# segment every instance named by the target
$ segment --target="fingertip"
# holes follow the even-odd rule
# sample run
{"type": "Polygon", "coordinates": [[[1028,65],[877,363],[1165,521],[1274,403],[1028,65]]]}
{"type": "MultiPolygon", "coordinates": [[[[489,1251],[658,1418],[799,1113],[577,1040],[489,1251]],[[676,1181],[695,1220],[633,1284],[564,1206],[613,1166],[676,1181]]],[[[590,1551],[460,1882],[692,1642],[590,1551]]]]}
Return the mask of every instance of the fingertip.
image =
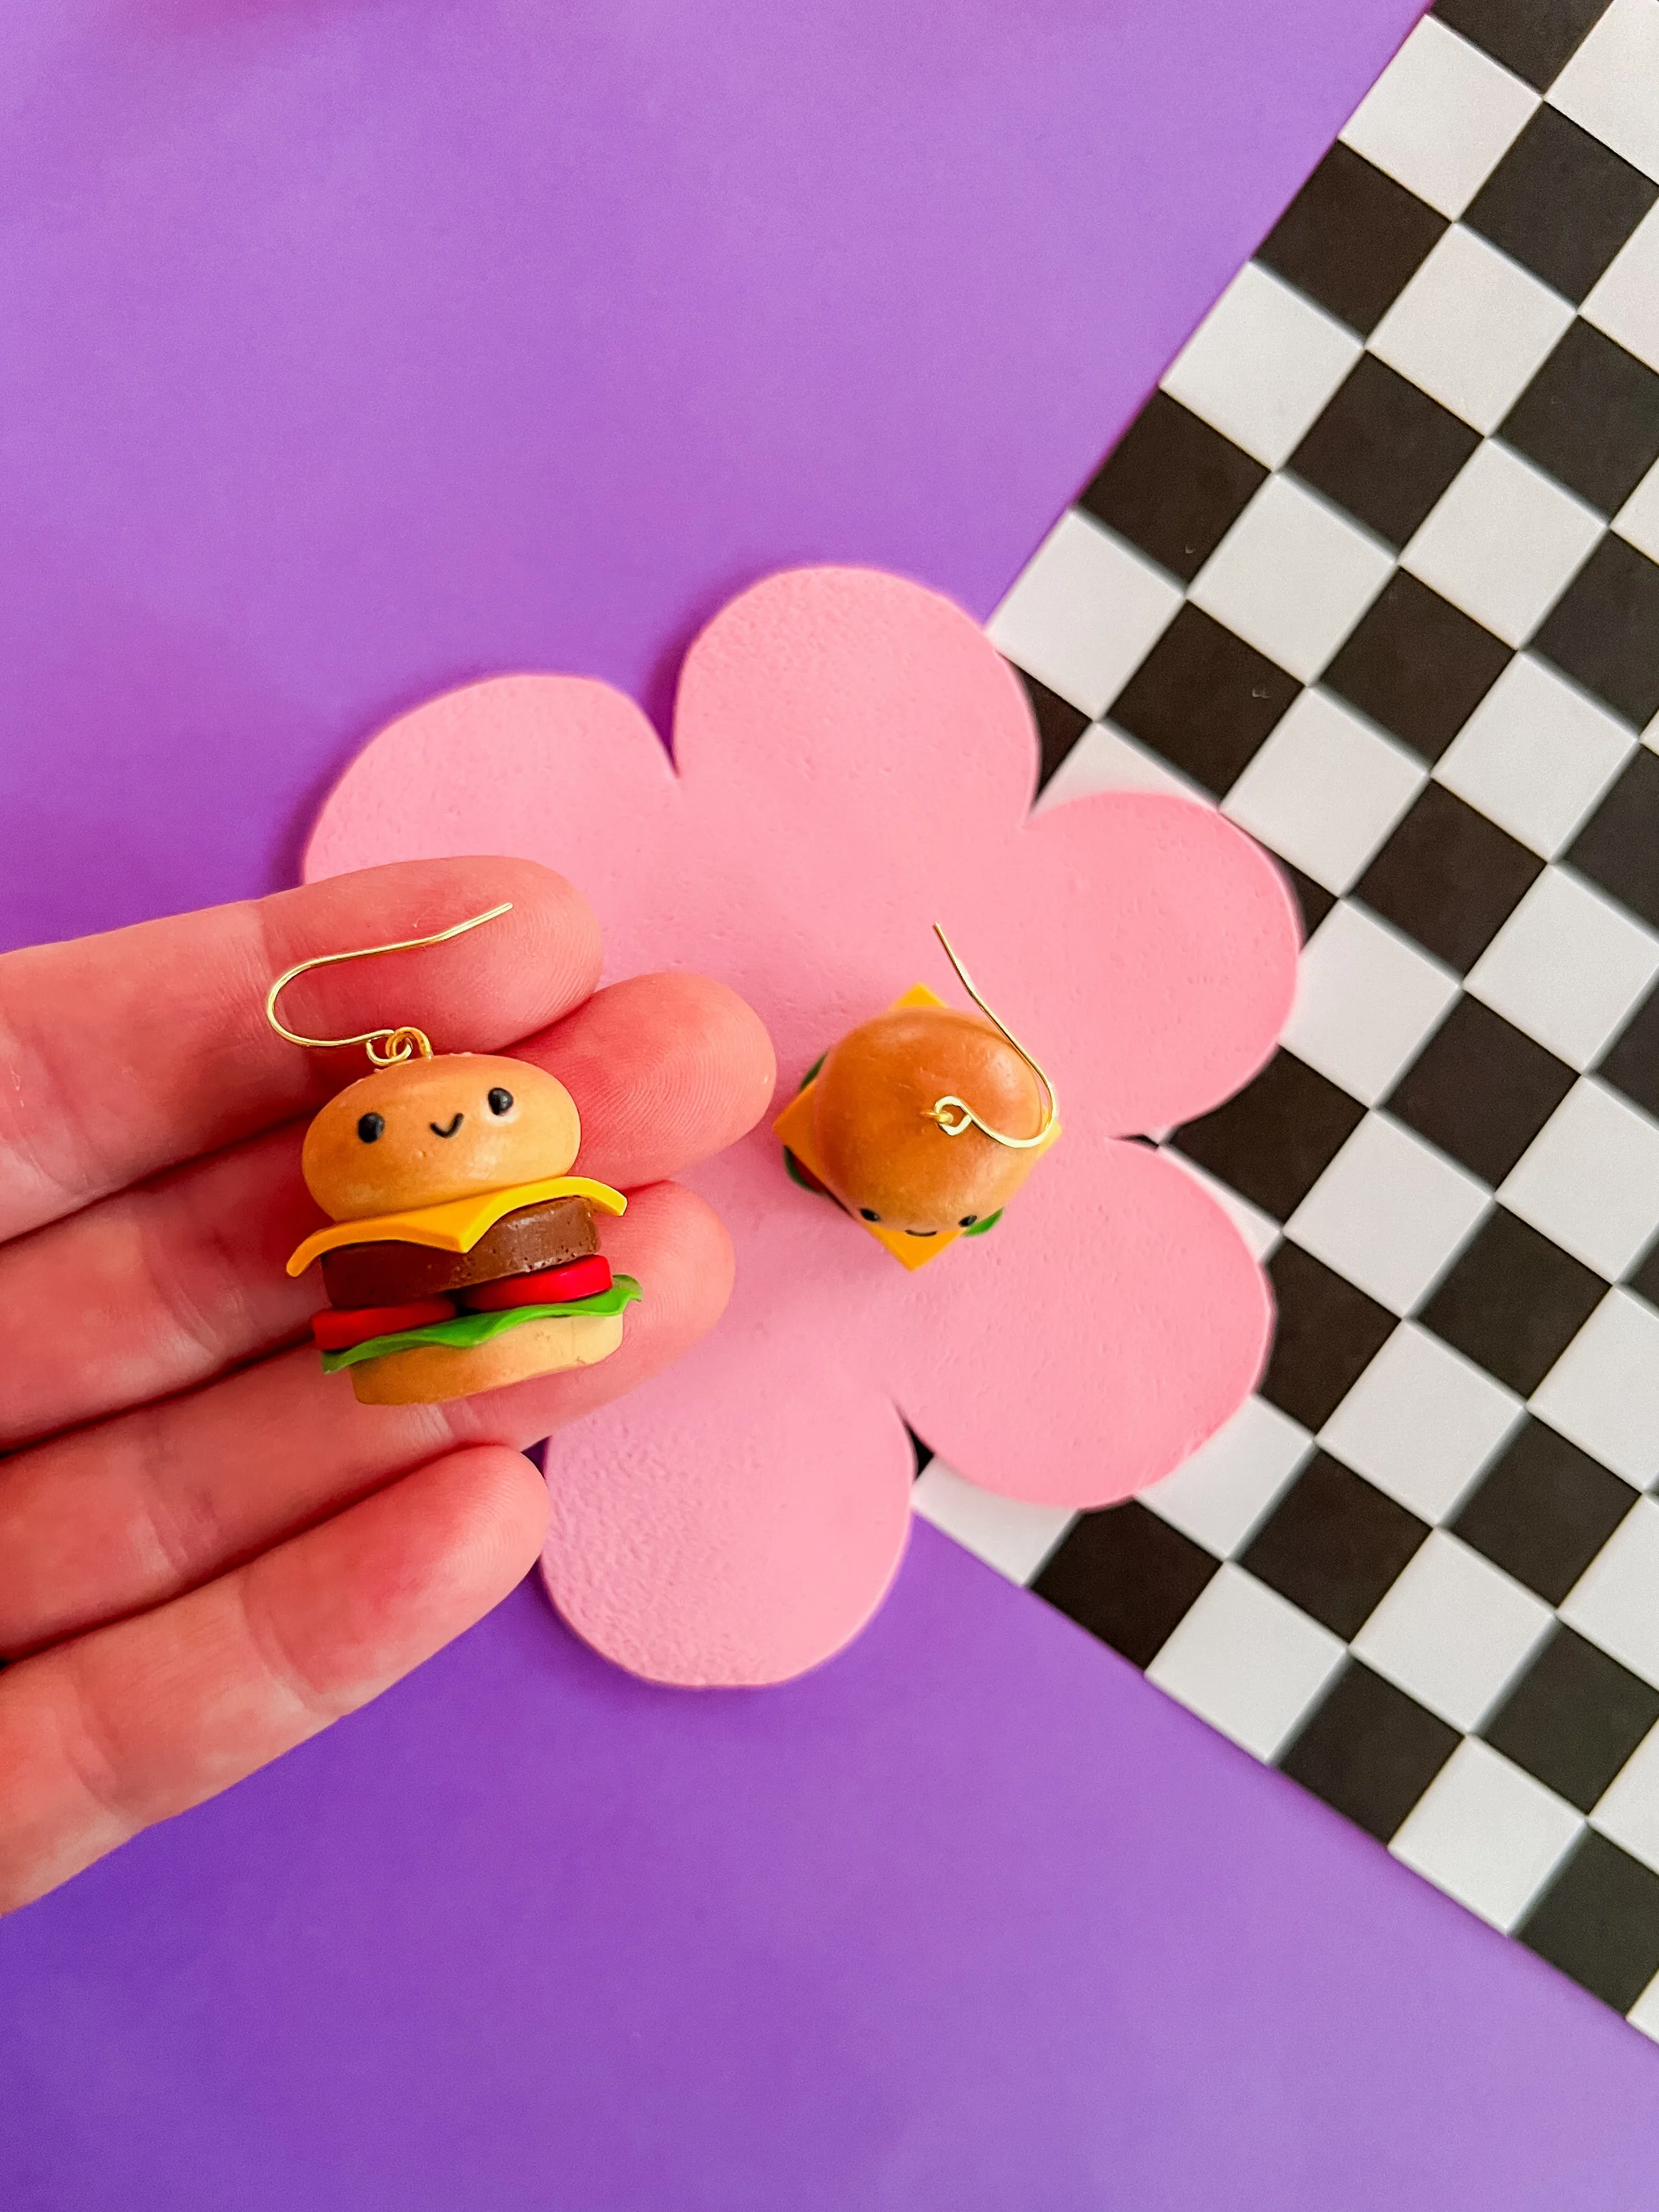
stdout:
{"type": "Polygon", "coordinates": [[[538,1469],[524,1453],[500,1444],[485,1444],[461,1451],[440,1465],[456,1485],[484,1583],[499,1583],[501,1595],[516,1584],[538,1556],[545,1538],[549,1509],[546,1485],[538,1469]]]}
{"type": "Polygon", "coordinates": [[[756,1012],[729,986],[698,974],[667,971],[629,979],[599,990],[568,1018],[520,1048],[557,1075],[570,1091],[583,1120],[585,1171],[629,1186],[657,1182],[723,1150],[754,1127],[770,1107],[776,1080],[775,1058],[769,1035],[756,1012]]]}

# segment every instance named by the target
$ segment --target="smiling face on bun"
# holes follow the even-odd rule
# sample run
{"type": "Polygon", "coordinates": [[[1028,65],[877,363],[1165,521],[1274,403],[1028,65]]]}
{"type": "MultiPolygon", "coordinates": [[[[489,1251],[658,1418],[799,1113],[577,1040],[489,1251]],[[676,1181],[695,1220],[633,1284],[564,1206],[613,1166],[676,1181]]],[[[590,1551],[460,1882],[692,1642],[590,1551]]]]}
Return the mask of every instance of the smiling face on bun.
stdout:
{"type": "Polygon", "coordinates": [[[425,1402],[465,1395],[605,1358],[621,1344],[623,1309],[640,1293],[630,1276],[614,1277],[599,1250],[593,1212],[620,1215],[627,1201],[607,1186],[570,1175],[580,1143],[580,1115],[568,1090],[550,1074],[521,1060],[453,1054],[415,1059],[378,1070],[340,1092],[313,1121],[304,1143],[301,1168],[308,1189],[334,1225],[307,1238],[288,1264],[294,1275],[319,1259],[331,1306],[313,1318],[326,1372],[349,1368],[358,1400],[375,1403],[425,1402]]]}
{"type": "Polygon", "coordinates": [[[580,1140],[580,1121],[571,1094],[554,1076],[523,1060],[487,1055],[453,1054],[413,1060],[376,1071],[343,1090],[319,1113],[307,1131],[302,1155],[303,1178],[319,1206],[335,1221],[355,1219],[447,1201],[515,1183],[565,1174],[575,1160],[580,1140]]]}

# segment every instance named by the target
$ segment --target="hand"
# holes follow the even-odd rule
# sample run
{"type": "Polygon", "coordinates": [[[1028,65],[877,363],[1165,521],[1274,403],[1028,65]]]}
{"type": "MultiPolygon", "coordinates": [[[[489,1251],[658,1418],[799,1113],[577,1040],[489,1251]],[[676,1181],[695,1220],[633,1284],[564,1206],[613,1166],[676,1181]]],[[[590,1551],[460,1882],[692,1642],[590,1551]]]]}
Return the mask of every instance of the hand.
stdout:
{"type": "Polygon", "coordinates": [[[265,899],[0,958],[0,1655],[16,1660],[0,1674],[0,1911],[48,1890],[143,1828],[204,1799],[375,1696],[495,1605],[532,1565],[544,1539],[546,1491],[523,1448],[656,1372],[712,1326],[727,1301],[732,1261],[724,1230],[699,1199],[664,1178],[733,1142],[768,1107],[775,1076],[769,1041],[756,1016],[721,985],[665,974],[598,989],[599,926],[568,883],[526,862],[472,859],[386,866],[265,899]],[[325,1378],[307,1339],[318,1279],[287,1278],[286,1256],[320,1218],[299,1175],[304,1123],[328,1095],[368,1071],[362,1051],[303,1052],[273,1036],[262,1014],[268,982],[301,957],[426,933],[508,898],[512,914],[441,948],[313,972],[285,995],[283,1018],[306,1035],[341,1036],[390,1022],[418,1024],[441,1050],[514,1050],[555,1070],[574,1096],[584,1123],[580,1170],[635,1193],[626,1217],[605,1227],[607,1253],[645,1286],[618,1352],[599,1365],[439,1406],[359,1407],[345,1374],[325,1378]]]}

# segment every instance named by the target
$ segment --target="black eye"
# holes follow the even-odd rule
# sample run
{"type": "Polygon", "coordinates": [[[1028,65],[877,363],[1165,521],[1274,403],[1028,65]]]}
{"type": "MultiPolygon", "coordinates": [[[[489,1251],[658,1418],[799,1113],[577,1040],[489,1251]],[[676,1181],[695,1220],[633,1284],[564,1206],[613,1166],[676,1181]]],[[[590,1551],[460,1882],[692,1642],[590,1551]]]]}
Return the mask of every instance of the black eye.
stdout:
{"type": "Polygon", "coordinates": [[[975,1213],[961,1218],[958,1226],[965,1229],[972,1226],[978,1221],[979,1218],[975,1213]]]}
{"type": "Polygon", "coordinates": [[[505,1088],[496,1087],[489,1091],[487,1102],[492,1113],[499,1116],[507,1114],[514,1104],[514,1095],[505,1088]]]}
{"type": "Polygon", "coordinates": [[[867,1221],[875,1222],[878,1221],[880,1218],[877,1211],[863,1207],[860,1211],[862,1218],[867,1221]]]}
{"type": "Polygon", "coordinates": [[[357,1124],[357,1134],[364,1144],[372,1144],[378,1140],[385,1128],[384,1118],[378,1113],[370,1112],[362,1116],[357,1124]]]}

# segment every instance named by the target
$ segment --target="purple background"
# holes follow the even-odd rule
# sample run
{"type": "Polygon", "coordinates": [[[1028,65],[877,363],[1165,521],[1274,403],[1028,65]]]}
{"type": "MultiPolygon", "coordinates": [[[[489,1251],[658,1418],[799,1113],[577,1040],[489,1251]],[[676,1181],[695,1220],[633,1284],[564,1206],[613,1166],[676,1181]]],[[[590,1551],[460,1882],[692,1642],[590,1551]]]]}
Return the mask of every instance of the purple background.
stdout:
{"type": "MultiPolygon", "coordinates": [[[[377,720],[447,684],[515,665],[596,670],[662,709],[686,635],[730,590],[789,560],[851,557],[914,571],[984,613],[1403,34],[1413,0],[15,0],[0,23],[0,939],[72,933],[282,881],[316,796],[377,720]]],[[[892,1602],[851,1654],[783,1692],[700,1698],[643,1688],[575,1646],[531,1589],[374,1709],[0,1927],[0,2200],[12,2208],[701,2212],[1098,2208],[1540,2206],[1640,2197],[1659,2159],[1652,2051],[1611,2015],[1186,1716],[1078,1632],[921,1528],[892,1602]]]]}

